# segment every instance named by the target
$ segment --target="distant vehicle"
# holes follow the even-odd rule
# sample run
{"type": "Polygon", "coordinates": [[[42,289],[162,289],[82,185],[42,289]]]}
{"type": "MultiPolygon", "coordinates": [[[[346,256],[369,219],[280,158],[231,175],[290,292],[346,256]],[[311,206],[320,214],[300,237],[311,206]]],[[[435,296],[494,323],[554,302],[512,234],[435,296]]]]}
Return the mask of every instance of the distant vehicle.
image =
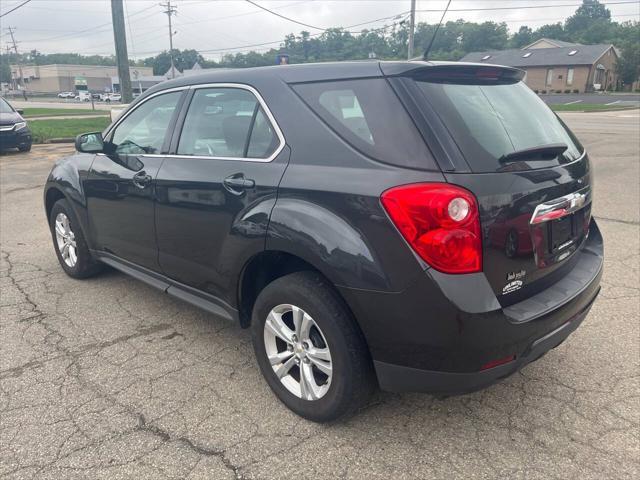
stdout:
{"type": "Polygon", "coordinates": [[[67,99],[71,98],[72,99],[76,97],[76,96],[75,92],[69,91],[64,91],[66,92],[61,92],[57,94],[57,97],[60,98],[67,99]]]}
{"type": "Polygon", "coordinates": [[[27,123],[21,115],[24,111],[14,109],[4,98],[0,97],[0,151],[16,148],[23,152],[31,151],[32,141],[32,136],[27,123]]]}
{"type": "Polygon", "coordinates": [[[91,97],[95,100],[100,100],[101,96],[101,94],[97,93],[91,93],[91,97]]]}
{"type": "Polygon", "coordinates": [[[75,97],[76,100],[84,101],[85,102],[89,102],[91,99],[91,93],[87,91],[79,91],[77,95],[75,97]]]}
{"type": "Polygon", "coordinates": [[[104,94],[102,100],[108,103],[115,101],[120,102],[121,100],[121,94],[119,93],[110,93],[108,94],[104,94]]]}

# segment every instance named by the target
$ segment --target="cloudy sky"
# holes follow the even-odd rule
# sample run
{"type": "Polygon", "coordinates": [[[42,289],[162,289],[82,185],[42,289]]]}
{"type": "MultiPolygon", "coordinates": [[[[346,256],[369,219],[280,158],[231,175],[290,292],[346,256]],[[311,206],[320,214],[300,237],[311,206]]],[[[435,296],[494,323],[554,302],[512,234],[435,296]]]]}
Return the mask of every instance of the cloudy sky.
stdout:
{"type": "MultiPolygon", "coordinates": [[[[25,0],[0,0],[0,45],[3,52],[10,41],[7,28],[14,27],[19,50],[26,51],[36,49],[44,53],[67,52],[110,55],[114,53],[113,36],[111,25],[110,0],[33,0],[13,12],[7,14],[11,9],[21,4],[25,0]]],[[[177,15],[173,18],[175,35],[174,48],[195,48],[209,58],[218,59],[221,54],[252,50],[264,51],[275,45],[288,33],[296,33],[304,29],[316,34],[322,30],[300,26],[263,10],[243,0],[174,0],[170,2],[177,7],[177,15]]],[[[410,7],[410,0],[254,0],[257,4],[289,18],[318,28],[349,27],[353,32],[365,28],[378,28],[392,24],[405,18],[410,7]]],[[[453,0],[445,21],[462,18],[471,21],[505,21],[512,32],[524,24],[534,27],[563,20],[574,12],[582,0],[453,0]]],[[[168,30],[167,17],[159,3],[167,0],[125,0],[126,26],[130,56],[138,58],[155,55],[168,47],[168,30]]],[[[615,21],[640,20],[640,2],[636,0],[604,0],[615,21]]],[[[436,23],[439,19],[448,0],[417,0],[417,20],[436,23]]]]}

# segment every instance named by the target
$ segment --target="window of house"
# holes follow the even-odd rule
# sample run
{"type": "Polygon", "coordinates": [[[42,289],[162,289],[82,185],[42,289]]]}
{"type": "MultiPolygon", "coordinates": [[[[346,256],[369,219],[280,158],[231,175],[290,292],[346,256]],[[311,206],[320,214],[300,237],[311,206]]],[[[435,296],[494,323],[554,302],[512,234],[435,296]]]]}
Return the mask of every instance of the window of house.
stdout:
{"type": "Polygon", "coordinates": [[[574,68],[569,67],[567,71],[566,85],[570,87],[573,83],[574,72],[574,68]]]}
{"type": "Polygon", "coordinates": [[[569,56],[573,56],[573,55],[577,54],[578,50],[571,50],[568,54],[569,56]]]}
{"type": "Polygon", "coordinates": [[[550,86],[552,85],[553,75],[553,69],[551,68],[552,69],[547,69],[546,82],[546,86],[550,86]]]}
{"type": "Polygon", "coordinates": [[[182,93],[178,91],[160,95],[147,100],[125,117],[116,128],[111,139],[116,154],[123,155],[129,155],[156,154],[161,153],[168,127],[182,93]]]}
{"type": "Polygon", "coordinates": [[[203,88],[195,91],[185,118],[177,150],[177,154],[226,158],[267,158],[278,148],[279,140],[274,129],[253,93],[244,88],[203,88]]]}
{"type": "Polygon", "coordinates": [[[526,53],[521,57],[526,58],[527,58],[531,56],[533,52],[528,52],[526,53]]]}

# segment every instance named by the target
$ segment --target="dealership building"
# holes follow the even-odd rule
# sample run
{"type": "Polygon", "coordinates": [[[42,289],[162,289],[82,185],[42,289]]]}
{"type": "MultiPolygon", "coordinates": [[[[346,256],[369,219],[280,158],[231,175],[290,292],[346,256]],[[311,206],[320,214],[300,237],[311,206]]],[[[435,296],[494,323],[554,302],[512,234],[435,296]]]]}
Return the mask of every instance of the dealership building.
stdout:
{"type": "MultiPolygon", "coordinates": [[[[117,75],[117,66],[53,64],[50,65],[39,65],[11,66],[12,78],[15,85],[20,84],[21,74],[24,81],[24,86],[28,92],[39,93],[57,93],[63,91],[87,90],[95,92],[112,91],[112,78],[117,75]]],[[[130,67],[132,80],[136,77],[152,76],[153,72],[151,67],[130,67]]]]}

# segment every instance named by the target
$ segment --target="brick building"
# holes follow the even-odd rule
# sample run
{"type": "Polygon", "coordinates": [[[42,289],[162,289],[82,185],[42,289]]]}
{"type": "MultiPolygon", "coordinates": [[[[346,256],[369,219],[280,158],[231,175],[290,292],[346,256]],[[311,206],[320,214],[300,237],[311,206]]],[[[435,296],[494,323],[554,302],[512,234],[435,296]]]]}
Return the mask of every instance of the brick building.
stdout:
{"type": "Polygon", "coordinates": [[[590,92],[614,88],[618,82],[615,67],[618,58],[618,54],[614,46],[609,44],[584,45],[543,38],[520,49],[513,49],[496,51],[474,52],[467,54],[461,61],[486,63],[516,67],[526,71],[525,82],[532,90],[561,92],[568,91],[590,92]]]}

